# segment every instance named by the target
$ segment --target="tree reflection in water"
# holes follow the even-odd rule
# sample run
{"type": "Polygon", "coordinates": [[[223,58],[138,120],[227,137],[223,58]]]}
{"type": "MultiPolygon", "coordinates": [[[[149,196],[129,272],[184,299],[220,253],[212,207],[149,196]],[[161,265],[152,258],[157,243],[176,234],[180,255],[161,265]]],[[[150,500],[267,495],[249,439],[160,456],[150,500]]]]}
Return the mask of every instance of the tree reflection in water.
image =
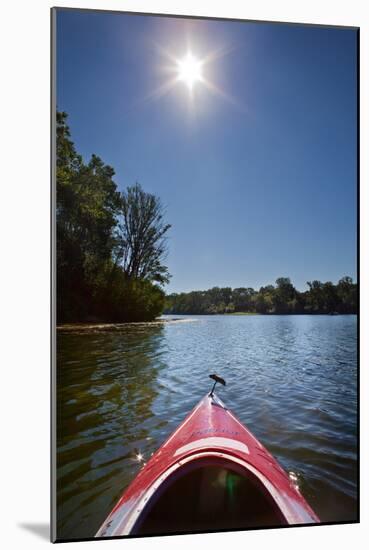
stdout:
{"type": "Polygon", "coordinates": [[[58,537],[91,537],[125,487],[135,475],[145,459],[155,448],[152,433],[157,428],[151,406],[158,393],[157,376],[163,365],[163,325],[127,325],[116,331],[87,331],[58,334],[57,379],[57,497],[58,537]]]}

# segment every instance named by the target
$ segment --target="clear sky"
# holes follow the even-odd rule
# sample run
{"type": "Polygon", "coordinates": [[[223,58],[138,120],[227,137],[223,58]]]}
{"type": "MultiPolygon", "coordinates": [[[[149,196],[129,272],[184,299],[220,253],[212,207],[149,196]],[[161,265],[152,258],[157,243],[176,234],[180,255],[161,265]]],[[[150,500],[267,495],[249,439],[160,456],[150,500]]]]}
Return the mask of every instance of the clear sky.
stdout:
{"type": "Polygon", "coordinates": [[[213,286],[250,286],[255,288],[272,283],[280,276],[289,276],[298,289],[305,289],[306,280],[336,281],[346,274],[356,279],[356,32],[350,29],[172,18],[58,10],[57,21],[57,108],[68,112],[73,141],[86,161],[94,153],[116,169],[115,181],[121,190],[138,180],[145,190],[159,196],[166,208],[166,219],[171,225],[167,262],[172,278],[167,290],[175,292],[209,288],[213,286]],[[191,94],[185,81],[173,81],[178,60],[183,59],[189,50],[202,63],[203,81],[195,82],[191,94]]]}

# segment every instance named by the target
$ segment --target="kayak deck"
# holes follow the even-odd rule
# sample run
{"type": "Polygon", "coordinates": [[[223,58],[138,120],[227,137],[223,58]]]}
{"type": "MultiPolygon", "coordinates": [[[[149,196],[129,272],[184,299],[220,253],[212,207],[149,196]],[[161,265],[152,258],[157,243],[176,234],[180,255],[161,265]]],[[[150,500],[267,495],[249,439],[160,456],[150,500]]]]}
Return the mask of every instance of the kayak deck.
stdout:
{"type": "Polygon", "coordinates": [[[127,489],[97,533],[96,537],[130,535],[159,534],[260,527],[319,522],[318,518],[306,502],[293,482],[272,456],[243,424],[229,411],[215,394],[204,397],[142,469],[127,489]]]}

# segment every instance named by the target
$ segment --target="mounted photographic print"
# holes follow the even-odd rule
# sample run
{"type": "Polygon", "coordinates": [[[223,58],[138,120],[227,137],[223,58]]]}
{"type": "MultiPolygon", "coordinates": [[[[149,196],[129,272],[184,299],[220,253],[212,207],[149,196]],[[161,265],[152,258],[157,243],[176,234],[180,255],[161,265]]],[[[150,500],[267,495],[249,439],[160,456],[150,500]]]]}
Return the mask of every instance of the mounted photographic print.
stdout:
{"type": "Polygon", "coordinates": [[[357,296],[358,170],[358,28],[56,8],[52,9],[52,234],[53,238],[52,375],[52,540],[62,541],[292,527],[358,522],[357,296]]]}

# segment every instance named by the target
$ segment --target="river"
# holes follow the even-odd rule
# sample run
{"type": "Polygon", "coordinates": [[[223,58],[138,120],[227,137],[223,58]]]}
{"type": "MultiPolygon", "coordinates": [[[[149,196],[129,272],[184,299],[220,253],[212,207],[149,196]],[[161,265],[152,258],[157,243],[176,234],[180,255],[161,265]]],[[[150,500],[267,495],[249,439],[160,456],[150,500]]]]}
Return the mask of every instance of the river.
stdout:
{"type": "Polygon", "coordinates": [[[211,387],[208,375],[214,371],[226,379],[227,387],[217,387],[218,395],[261,441],[287,471],[295,473],[302,493],[323,522],[356,520],[357,511],[357,316],[302,315],[298,316],[258,315],[224,316],[175,316],[176,321],[166,316],[166,322],[151,324],[129,324],[117,327],[91,329],[57,330],[57,493],[58,539],[92,537],[125,488],[150,456],[211,387]]]}

